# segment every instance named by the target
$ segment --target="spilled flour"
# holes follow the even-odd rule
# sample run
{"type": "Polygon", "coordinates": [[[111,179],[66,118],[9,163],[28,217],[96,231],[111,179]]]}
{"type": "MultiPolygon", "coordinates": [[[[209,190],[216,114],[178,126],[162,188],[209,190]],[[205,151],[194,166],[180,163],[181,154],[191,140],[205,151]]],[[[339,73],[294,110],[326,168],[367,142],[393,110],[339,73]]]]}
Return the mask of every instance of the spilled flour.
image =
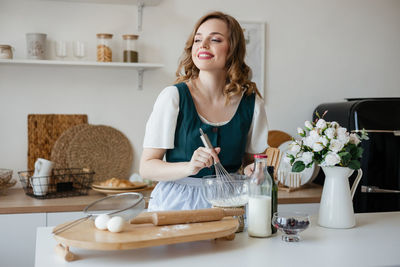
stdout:
{"type": "Polygon", "coordinates": [[[172,226],[165,226],[160,229],[161,231],[165,232],[177,230],[185,229],[189,228],[189,225],[187,224],[181,224],[179,225],[175,225],[171,227],[172,226]]]}
{"type": "Polygon", "coordinates": [[[157,233],[156,236],[163,236],[163,233],[168,232],[173,232],[178,231],[183,229],[187,229],[191,226],[187,224],[181,224],[179,225],[169,226],[165,226],[160,228],[160,233],[157,233]]]}
{"type": "Polygon", "coordinates": [[[176,230],[185,229],[189,228],[189,225],[185,224],[180,224],[182,225],[177,225],[173,226],[173,229],[176,230]]]}

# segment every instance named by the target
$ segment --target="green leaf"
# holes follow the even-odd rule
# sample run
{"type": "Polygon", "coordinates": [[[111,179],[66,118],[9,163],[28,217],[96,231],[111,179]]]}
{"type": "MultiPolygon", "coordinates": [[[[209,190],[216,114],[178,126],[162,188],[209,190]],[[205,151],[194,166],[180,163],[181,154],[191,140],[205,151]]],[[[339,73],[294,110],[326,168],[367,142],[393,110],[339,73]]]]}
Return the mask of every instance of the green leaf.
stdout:
{"type": "Polygon", "coordinates": [[[350,168],[356,170],[360,168],[361,166],[360,167],[360,162],[357,160],[351,160],[348,166],[350,168]]]}
{"type": "Polygon", "coordinates": [[[314,162],[313,161],[311,162],[305,166],[307,167],[305,168],[310,168],[314,162]]]}
{"type": "Polygon", "coordinates": [[[287,157],[290,158],[290,164],[292,165],[295,159],[294,155],[290,154],[287,154],[287,157]]]}
{"type": "Polygon", "coordinates": [[[369,140],[368,134],[364,128],[362,130],[360,139],[363,140],[369,140]]]}
{"type": "Polygon", "coordinates": [[[346,164],[352,159],[352,155],[348,152],[341,152],[337,154],[340,156],[340,157],[344,165],[348,165],[346,164]]]}
{"type": "Polygon", "coordinates": [[[296,161],[293,165],[292,168],[292,172],[300,172],[304,170],[305,169],[305,165],[304,162],[300,161],[296,161]]]}
{"type": "Polygon", "coordinates": [[[358,159],[357,156],[357,146],[353,144],[349,145],[349,151],[351,155],[351,158],[354,159],[358,159]]]}
{"type": "Polygon", "coordinates": [[[357,147],[357,152],[355,154],[355,159],[361,158],[361,157],[363,153],[363,148],[361,147],[357,147]]]}

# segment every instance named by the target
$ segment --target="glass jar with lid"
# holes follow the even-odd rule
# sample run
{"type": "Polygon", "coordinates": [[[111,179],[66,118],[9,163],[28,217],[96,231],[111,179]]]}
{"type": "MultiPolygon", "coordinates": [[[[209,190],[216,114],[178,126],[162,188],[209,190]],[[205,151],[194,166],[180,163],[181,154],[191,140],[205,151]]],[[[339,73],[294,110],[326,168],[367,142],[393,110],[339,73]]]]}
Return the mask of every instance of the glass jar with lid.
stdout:
{"type": "Polygon", "coordinates": [[[123,45],[123,61],[126,62],[134,63],[138,62],[138,54],[136,46],[136,40],[138,39],[138,35],[128,34],[122,35],[124,44],[123,45]]]}
{"type": "Polygon", "coordinates": [[[97,61],[100,62],[112,62],[112,57],[111,40],[113,36],[113,34],[104,33],[101,33],[97,34],[97,61]]]}

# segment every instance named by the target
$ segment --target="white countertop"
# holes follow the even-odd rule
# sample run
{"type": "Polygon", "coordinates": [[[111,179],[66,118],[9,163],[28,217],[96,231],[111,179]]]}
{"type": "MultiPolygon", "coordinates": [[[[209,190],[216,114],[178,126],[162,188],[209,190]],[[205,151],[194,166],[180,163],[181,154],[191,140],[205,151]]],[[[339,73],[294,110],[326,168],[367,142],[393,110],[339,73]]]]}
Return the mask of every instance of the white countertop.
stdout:
{"type": "Polygon", "coordinates": [[[75,254],[81,259],[71,262],[66,262],[57,255],[54,250],[56,242],[51,233],[52,227],[39,227],[37,232],[35,267],[48,267],[65,266],[78,267],[125,266],[188,266],[193,267],[198,266],[217,267],[229,266],[328,266],[400,266],[400,212],[389,212],[387,213],[372,213],[356,214],[357,227],[350,229],[331,229],[323,228],[317,225],[317,216],[311,217],[311,227],[301,234],[302,241],[295,243],[286,243],[281,240],[281,233],[271,238],[249,238],[247,232],[239,233],[233,241],[202,241],[122,251],[94,251],[75,248],[69,249],[75,254]]]}

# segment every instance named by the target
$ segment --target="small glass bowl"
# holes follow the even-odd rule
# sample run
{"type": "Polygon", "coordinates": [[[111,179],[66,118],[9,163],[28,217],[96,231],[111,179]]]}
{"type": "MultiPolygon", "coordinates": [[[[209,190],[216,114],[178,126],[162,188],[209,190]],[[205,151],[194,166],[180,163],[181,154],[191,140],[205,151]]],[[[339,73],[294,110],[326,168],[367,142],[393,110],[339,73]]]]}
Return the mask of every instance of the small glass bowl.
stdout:
{"type": "Polygon", "coordinates": [[[214,175],[207,176],[203,177],[202,181],[203,191],[205,198],[209,201],[212,206],[217,207],[237,207],[246,205],[248,201],[248,186],[246,182],[247,176],[231,173],[230,175],[234,181],[223,181],[214,175]]]}
{"type": "Polygon", "coordinates": [[[310,224],[310,219],[308,214],[297,212],[275,212],[272,219],[272,225],[283,233],[282,240],[289,242],[297,242],[301,240],[298,234],[308,228],[310,224]]]}

